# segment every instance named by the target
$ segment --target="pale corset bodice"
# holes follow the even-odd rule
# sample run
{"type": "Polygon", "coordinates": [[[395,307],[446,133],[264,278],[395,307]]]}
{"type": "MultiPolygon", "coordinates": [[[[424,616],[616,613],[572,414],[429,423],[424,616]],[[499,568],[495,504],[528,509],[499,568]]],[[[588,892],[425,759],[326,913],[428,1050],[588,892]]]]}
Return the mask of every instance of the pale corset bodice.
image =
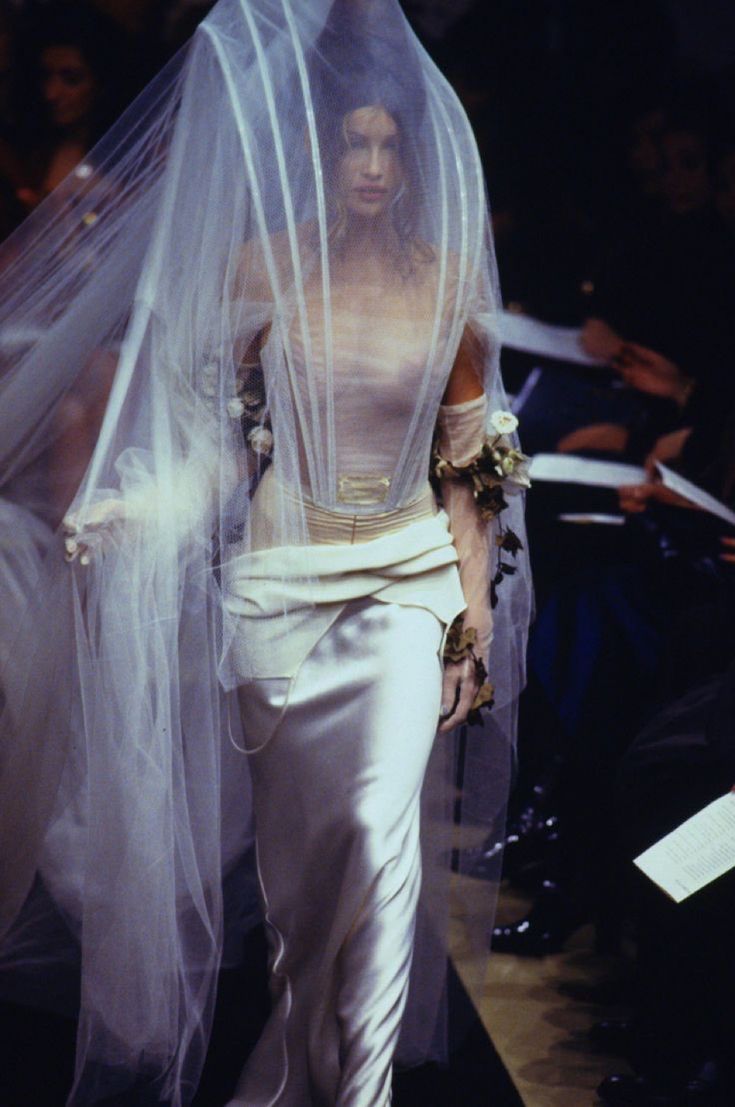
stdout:
{"type": "Polygon", "coordinates": [[[457,556],[443,511],[438,513],[428,482],[428,463],[436,412],[446,380],[446,359],[431,357],[432,317],[417,300],[431,298],[427,287],[408,289],[404,301],[362,288],[360,297],[333,295],[329,344],[315,322],[323,317],[322,305],[309,301],[309,333],[293,319],[284,346],[288,373],[280,377],[276,401],[294,421],[287,429],[298,441],[297,472],[289,473],[277,418],[273,418],[274,463],[261,481],[253,501],[247,543],[234,547],[223,575],[226,608],[247,629],[234,640],[234,684],[256,677],[291,677],[345,604],[370,597],[429,610],[447,627],[465,604],[456,569],[457,556]],[[417,393],[424,392],[430,417],[417,418],[417,393]]]}
{"type": "Polygon", "coordinates": [[[446,375],[437,356],[430,362],[433,321],[426,302],[426,290],[408,289],[401,299],[394,289],[389,294],[379,288],[361,287],[358,294],[338,291],[332,295],[330,336],[326,341],[321,299],[309,299],[309,332],[296,324],[290,328],[291,389],[298,397],[295,414],[299,430],[303,492],[328,509],[362,514],[410,503],[425,491],[434,417],[414,419],[418,397],[424,392],[436,402],[428,404],[434,416],[446,375]]]}

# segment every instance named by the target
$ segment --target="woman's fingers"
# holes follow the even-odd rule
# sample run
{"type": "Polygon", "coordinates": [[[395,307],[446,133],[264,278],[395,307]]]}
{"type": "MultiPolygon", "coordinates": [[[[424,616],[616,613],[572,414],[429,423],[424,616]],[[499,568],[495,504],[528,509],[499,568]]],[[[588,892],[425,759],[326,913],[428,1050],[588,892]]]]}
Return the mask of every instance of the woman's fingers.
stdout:
{"type": "Polygon", "coordinates": [[[81,513],[68,513],[62,521],[62,531],[64,535],[65,558],[68,563],[79,559],[80,564],[85,566],[89,564],[93,555],[103,549],[114,527],[126,519],[126,504],[123,500],[108,499],[93,505],[81,513]]]}
{"type": "Polygon", "coordinates": [[[630,386],[647,393],[672,398],[684,404],[691,388],[688,384],[688,380],[677,365],[659,353],[635,343],[626,343],[615,363],[625,382],[630,386]]]}
{"type": "Polygon", "coordinates": [[[618,489],[620,508],[626,513],[638,513],[644,511],[651,500],[673,506],[695,510],[695,505],[659,481],[655,481],[631,486],[623,486],[618,489]]]}
{"type": "Polygon", "coordinates": [[[619,502],[621,510],[627,513],[638,513],[643,511],[647,508],[648,501],[652,493],[650,484],[638,484],[640,485],[623,486],[618,489],[619,502]]]}
{"type": "Polygon", "coordinates": [[[85,567],[90,564],[93,554],[99,549],[104,548],[99,534],[89,537],[80,535],[79,537],[68,537],[64,539],[65,553],[65,559],[68,563],[72,563],[78,559],[80,564],[85,567]]]}
{"type": "Polygon", "coordinates": [[[440,719],[443,720],[439,729],[443,731],[451,728],[447,726],[448,720],[453,717],[458,697],[461,678],[459,668],[453,664],[445,663],[443,675],[442,691],[440,711],[440,719]]]}
{"type": "Polygon", "coordinates": [[[446,733],[465,722],[478,690],[478,682],[476,677],[474,664],[469,660],[458,663],[449,663],[445,664],[442,694],[441,716],[443,720],[439,727],[439,733],[446,733]]]}
{"type": "Polygon", "coordinates": [[[69,535],[75,535],[85,531],[92,530],[102,527],[109,526],[125,519],[126,515],[126,504],[123,500],[107,499],[92,505],[80,513],[67,513],[62,522],[62,527],[69,535]]]}

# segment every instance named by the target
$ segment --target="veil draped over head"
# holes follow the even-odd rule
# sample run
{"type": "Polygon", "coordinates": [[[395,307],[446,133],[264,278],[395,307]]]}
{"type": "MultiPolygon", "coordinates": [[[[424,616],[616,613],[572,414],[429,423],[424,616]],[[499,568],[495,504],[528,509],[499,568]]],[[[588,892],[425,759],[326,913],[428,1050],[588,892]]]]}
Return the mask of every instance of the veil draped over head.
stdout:
{"type": "MultiPolygon", "coordinates": [[[[0,933],[7,932],[3,966],[37,967],[53,957],[49,918],[62,919],[81,964],[81,1012],[73,1105],[142,1083],[176,1106],[192,1099],[206,1051],[225,925],[222,886],[252,845],[248,769],[234,687],[267,672],[273,643],[300,643],[318,575],[309,538],[315,510],[371,516],[411,505],[425,488],[436,411],[461,342],[470,343],[492,410],[505,406],[498,375],[498,287],[481,168],[469,124],[455,96],[410,31],[396,0],[220,0],[195,35],[82,164],[0,250],[0,558],[2,755],[0,789],[0,933]],[[343,179],[349,159],[373,156],[345,120],[364,107],[399,168],[388,208],[362,249],[350,248],[343,179]],[[249,604],[251,634],[225,596],[230,565],[245,558],[257,579],[249,604]],[[267,492],[268,511],[254,524],[250,504],[267,492]],[[65,515],[83,531],[83,542],[60,528],[65,515]]],[[[449,849],[501,825],[528,610],[527,574],[521,570],[502,585],[490,666],[497,702],[487,724],[458,743],[439,741],[425,806],[425,892],[403,1048],[408,1061],[436,1055],[444,941],[440,890],[449,880],[449,849]],[[452,839],[463,820],[469,839],[452,839]]],[[[485,919],[476,936],[484,944],[493,884],[473,885],[454,874],[466,911],[485,919]]],[[[257,904],[242,897],[235,925],[241,929],[257,918],[257,904]]],[[[520,502],[513,499],[506,518],[520,534],[520,502]]]]}

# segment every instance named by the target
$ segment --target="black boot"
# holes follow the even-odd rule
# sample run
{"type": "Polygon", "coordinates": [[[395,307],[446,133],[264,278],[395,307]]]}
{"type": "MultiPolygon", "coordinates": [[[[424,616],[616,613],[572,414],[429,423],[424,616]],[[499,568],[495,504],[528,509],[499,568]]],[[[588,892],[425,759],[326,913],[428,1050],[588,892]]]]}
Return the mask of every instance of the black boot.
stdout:
{"type": "Polygon", "coordinates": [[[495,951],[511,953],[521,956],[542,956],[560,951],[568,939],[585,921],[584,916],[559,884],[550,880],[544,880],[540,892],[532,909],[528,915],[512,924],[495,926],[492,932],[491,946],[495,951]]]}
{"type": "Polygon", "coordinates": [[[476,879],[497,881],[501,876],[501,861],[502,865],[502,877],[521,887],[536,891],[542,882],[548,848],[556,841],[558,834],[558,818],[551,816],[532,822],[524,814],[509,824],[505,836],[490,835],[480,846],[459,851],[456,857],[454,868],[476,879]]]}

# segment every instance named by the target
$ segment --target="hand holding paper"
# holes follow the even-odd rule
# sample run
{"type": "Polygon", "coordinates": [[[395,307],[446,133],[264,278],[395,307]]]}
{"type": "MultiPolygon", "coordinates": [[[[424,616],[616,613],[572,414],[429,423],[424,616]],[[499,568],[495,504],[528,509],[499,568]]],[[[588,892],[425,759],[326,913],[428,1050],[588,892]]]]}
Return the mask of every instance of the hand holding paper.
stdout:
{"type": "Polygon", "coordinates": [[[635,859],[636,866],[678,903],[735,867],[735,792],[731,791],[708,805],[635,859]]]}
{"type": "Polygon", "coordinates": [[[715,516],[731,526],[735,526],[735,511],[712,495],[658,461],[655,466],[661,481],[650,481],[642,467],[619,462],[585,458],[568,454],[550,454],[540,453],[531,458],[530,476],[533,481],[548,481],[562,483],[574,483],[590,487],[618,489],[631,504],[630,510],[642,511],[651,498],[681,507],[697,508],[715,516]]]}
{"type": "Polygon", "coordinates": [[[621,348],[619,355],[614,360],[615,366],[619,371],[624,381],[630,386],[648,394],[671,399],[681,407],[685,405],[692,390],[692,381],[684,375],[678,366],[652,349],[627,341],[621,348]]]}
{"type": "Polygon", "coordinates": [[[652,500],[668,505],[689,509],[693,506],[689,500],[669,488],[663,483],[659,481],[651,481],[622,487],[618,490],[621,510],[628,514],[642,513],[652,500]]]}
{"type": "Polygon", "coordinates": [[[735,512],[722,502],[693,483],[659,462],[657,468],[664,486],[680,496],[691,505],[712,514],[730,525],[735,527],[735,512]]]}

